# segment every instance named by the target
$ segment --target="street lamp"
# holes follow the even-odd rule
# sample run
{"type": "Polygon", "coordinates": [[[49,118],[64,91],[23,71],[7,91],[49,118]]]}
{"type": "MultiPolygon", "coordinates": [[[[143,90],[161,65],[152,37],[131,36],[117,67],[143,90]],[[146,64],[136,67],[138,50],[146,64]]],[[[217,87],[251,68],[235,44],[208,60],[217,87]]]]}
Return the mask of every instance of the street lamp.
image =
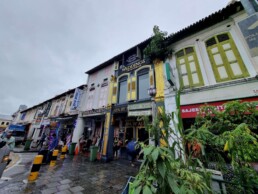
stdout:
{"type": "Polygon", "coordinates": [[[152,98],[155,97],[156,93],[156,88],[154,87],[150,87],[148,90],[149,97],[150,95],[152,98]]]}

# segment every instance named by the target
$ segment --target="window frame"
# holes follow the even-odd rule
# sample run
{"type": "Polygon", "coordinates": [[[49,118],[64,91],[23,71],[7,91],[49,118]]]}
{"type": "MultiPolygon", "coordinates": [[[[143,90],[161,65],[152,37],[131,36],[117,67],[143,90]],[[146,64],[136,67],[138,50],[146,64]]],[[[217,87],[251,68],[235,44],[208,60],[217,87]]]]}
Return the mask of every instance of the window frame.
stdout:
{"type": "Polygon", "coordinates": [[[205,40],[205,46],[208,56],[216,81],[217,82],[221,82],[233,80],[248,77],[249,75],[248,71],[245,65],[237,47],[230,33],[228,32],[224,32],[215,35],[205,40]],[[232,51],[235,56],[236,60],[242,73],[241,75],[234,75],[233,69],[232,69],[230,65],[233,62],[228,61],[226,54],[226,51],[230,49],[225,49],[224,50],[223,45],[227,43],[229,44],[232,51]],[[214,54],[211,50],[215,48],[217,47],[219,51],[215,53],[219,53],[223,63],[219,65],[217,65],[213,56],[214,54]],[[223,65],[225,69],[228,76],[227,78],[221,78],[220,73],[219,75],[218,67],[222,67],[223,65]],[[230,38],[227,40],[219,41],[218,37],[225,34],[230,38]],[[216,42],[217,43],[209,46],[207,46],[207,42],[214,38],[216,42]]]}
{"type": "Polygon", "coordinates": [[[183,88],[188,88],[199,87],[204,86],[204,83],[202,74],[198,58],[196,54],[196,51],[194,46],[188,46],[179,50],[175,53],[176,61],[176,66],[178,70],[180,77],[180,84],[182,87],[183,88]],[[191,72],[190,63],[192,61],[189,61],[188,57],[192,55],[193,56],[193,60],[195,64],[196,69],[195,73],[196,71],[199,81],[199,83],[194,84],[193,82],[192,73],[194,72],[191,72]],[[182,59],[184,59],[186,68],[186,74],[188,79],[189,85],[184,85],[183,79],[183,75],[181,71],[181,64],[178,62],[182,59]],[[186,53],[186,49],[190,49],[189,48],[193,49],[193,52],[189,53],[186,53]],[[178,57],[177,54],[181,52],[184,54],[178,57]]]}
{"type": "Polygon", "coordinates": [[[129,78],[128,79],[128,75],[123,75],[125,76],[120,77],[118,81],[118,85],[117,100],[118,104],[122,104],[127,103],[127,99],[128,85],[127,83],[129,78]],[[123,82],[125,82],[126,91],[125,94],[125,100],[124,102],[120,102],[120,93],[121,89],[120,88],[120,84],[123,82]]]}
{"type": "Polygon", "coordinates": [[[138,70],[136,74],[137,86],[137,100],[141,101],[142,100],[146,100],[152,98],[148,95],[148,91],[146,91],[147,95],[147,97],[145,98],[141,98],[140,100],[139,95],[139,90],[140,92],[139,83],[139,77],[145,75],[147,75],[148,82],[149,84],[149,88],[148,86],[147,90],[151,87],[150,78],[150,69],[149,67],[145,67],[143,68],[138,70]]]}

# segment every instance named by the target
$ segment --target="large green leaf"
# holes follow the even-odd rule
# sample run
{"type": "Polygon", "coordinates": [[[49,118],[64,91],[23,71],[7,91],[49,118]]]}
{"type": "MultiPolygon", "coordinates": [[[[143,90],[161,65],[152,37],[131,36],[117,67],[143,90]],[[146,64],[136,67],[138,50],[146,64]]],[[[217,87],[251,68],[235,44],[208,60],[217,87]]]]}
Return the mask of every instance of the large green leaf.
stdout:
{"type": "Polygon", "coordinates": [[[177,184],[175,179],[174,179],[170,176],[167,177],[169,185],[172,191],[176,194],[180,194],[180,190],[177,184]]]}
{"type": "Polygon", "coordinates": [[[154,148],[153,146],[148,146],[150,147],[144,148],[144,155],[146,156],[150,154],[154,148]]]}
{"type": "Polygon", "coordinates": [[[159,155],[159,150],[157,147],[152,153],[152,155],[151,153],[153,161],[156,161],[159,155]]]}
{"type": "Polygon", "coordinates": [[[162,177],[163,179],[165,177],[166,169],[165,164],[163,162],[159,162],[157,165],[158,170],[162,177]]]}
{"type": "Polygon", "coordinates": [[[140,186],[136,188],[134,192],[134,194],[140,194],[140,193],[142,190],[142,186],[140,186]]]}
{"type": "Polygon", "coordinates": [[[145,185],[143,189],[143,194],[152,194],[152,191],[149,186],[145,185]]]}

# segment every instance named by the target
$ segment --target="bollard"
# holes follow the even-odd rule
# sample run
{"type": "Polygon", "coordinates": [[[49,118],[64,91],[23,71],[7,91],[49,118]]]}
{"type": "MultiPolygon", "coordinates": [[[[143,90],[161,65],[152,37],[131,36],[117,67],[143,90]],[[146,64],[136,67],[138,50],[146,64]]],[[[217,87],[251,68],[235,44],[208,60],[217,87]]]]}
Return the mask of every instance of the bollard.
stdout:
{"type": "Polygon", "coordinates": [[[39,155],[35,156],[32,167],[31,171],[28,178],[28,181],[33,181],[37,179],[40,168],[42,163],[43,157],[43,155],[39,155]]]}
{"type": "Polygon", "coordinates": [[[64,159],[65,157],[66,152],[67,150],[66,146],[63,146],[61,150],[61,152],[60,159],[64,159]]]}
{"type": "Polygon", "coordinates": [[[55,166],[56,164],[56,162],[58,154],[58,150],[54,150],[51,157],[50,166],[55,166]]]}

